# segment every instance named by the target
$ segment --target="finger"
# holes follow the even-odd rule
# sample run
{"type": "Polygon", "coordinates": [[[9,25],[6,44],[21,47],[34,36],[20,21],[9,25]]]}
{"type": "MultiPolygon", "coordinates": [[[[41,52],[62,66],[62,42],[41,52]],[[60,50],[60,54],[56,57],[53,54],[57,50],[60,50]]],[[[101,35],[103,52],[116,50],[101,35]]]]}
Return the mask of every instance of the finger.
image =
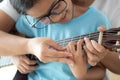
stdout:
{"type": "MultiPolygon", "coordinates": [[[[80,53],[82,53],[82,46],[83,40],[79,40],[77,43],[77,52],[80,53]]],[[[83,54],[79,54],[81,55],[83,54]]]]}
{"type": "Polygon", "coordinates": [[[97,51],[98,52],[100,53],[96,55],[101,59],[103,59],[107,54],[108,52],[109,54],[109,50],[104,48],[104,47],[96,42],[96,41],[93,40],[91,41],[94,46],[94,47],[97,51]]]}
{"type": "Polygon", "coordinates": [[[95,66],[97,64],[95,63],[99,61],[99,58],[95,55],[90,52],[87,48],[88,47],[84,46],[85,53],[86,53],[88,58],[88,62],[90,65],[95,66]]]}
{"type": "Polygon", "coordinates": [[[70,59],[68,58],[47,58],[47,62],[53,62],[53,61],[57,62],[61,62],[66,63],[72,65],[75,63],[70,59]]]}
{"type": "Polygon", "coordinates": [[[19,73],[26,74],[30,71],[27,71],[21,64],[17,69],[21,72],[19,73]]]}
{"type": "Polygon", "coordinates": [[[73,60],[74,54],[70,52],[72,51],[70,50],[69,46],[68,46],[66,47],[68,52],[72,54],[72,56],[73,57],[68,57],[73,60]]]}
{"type": "Polygon", "coordinates": [[[83,59],[86,63],[87,64],[88,64],[87,57],[87,53],[84,51],[83,59]]]}
{"type": "Polygon", "coordinates": [[[27,70],[32,70],[36,69],[37,65],[32,65],[27,63],[23,61],[22,63],[21,61],[21,65],[27,70]]]}
{"type": "Polygon", "coordinates": [[[23,72],[26,73],[30,72],[36,69],[38,66],[32,66],[25,64],[27,63],[23,63],[20,65],[23,72]]]}
{"type": "Polygon", "coordinates": [[[23,58],[22,58],[24,62],[28,65],[33,65],[37,64],[38,61],[36,60],[30,60],[27,56],[23,56],[23,58]]]}
{"type": "Polygon", "coordinates": [[[46,56],[51,57],[57,58],[68,57],[72,57],[72,54],[68,52],[62,51],[58,51],[51,49],[47,51],[50,53],[46,53],[46,55],[44,56],[48,57],[46,56]]]}
{"type": "Polygon", "coordinates": [[[86,45],[87,49],[94,54],[97,54],[98,53],[93,46],[91,42],[88,38],[84,38],[86,45]]]}
{"type": "Polygon", "coordinates": [[[70,42],[68,45],[71,53],[75,53],[76,49],[75,51],[75,47],[76,43],[74,42],[70,42]]]}
{"type": "Polygon", "coordinates": [[[100,26],[99,28],[98,26],[98,31],[102,32],[106,30],[106,27],[104,26],[100,26]]]}
{"type": "Polygon", "coordinates": [[[70,52],[70,49],[68,45],[66,46],[67,52],[70,52]]]}
{"type": "Polygon", "coordinates": [[[93,46],[98,52],[102,53],[105,52],[106,49],[101,45],[96,42],[97,41],[91,40],[92,45],[95,45],[93,46]]]}
{"type": "Polygon", "coordinates": [[[65,47],[63,47],[59,45],[55,42],[53,40],[49,40],[48,43],[48,45],[57,50],[61,50],[59,51],[64,50],[65,50],[65,47]]]}

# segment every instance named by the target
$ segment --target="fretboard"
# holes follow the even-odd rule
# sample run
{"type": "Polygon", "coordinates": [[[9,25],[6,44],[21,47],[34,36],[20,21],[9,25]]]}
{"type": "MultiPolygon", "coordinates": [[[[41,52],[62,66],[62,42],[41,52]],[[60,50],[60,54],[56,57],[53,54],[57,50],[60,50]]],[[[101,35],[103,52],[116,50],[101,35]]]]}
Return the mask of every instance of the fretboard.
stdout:
{"type": "Polygon", "coordinates": [[[98,40],[99,32],[94,32],[96,33],[92,33],[79,36],[76,36],[69,38],[57,41],[56,41],[59,45],[64,46],[65,46],[70,42],[76,42],[81,39],[84,39],[86,37],[90,39],[91,40],[99,41],[98,40]]]}

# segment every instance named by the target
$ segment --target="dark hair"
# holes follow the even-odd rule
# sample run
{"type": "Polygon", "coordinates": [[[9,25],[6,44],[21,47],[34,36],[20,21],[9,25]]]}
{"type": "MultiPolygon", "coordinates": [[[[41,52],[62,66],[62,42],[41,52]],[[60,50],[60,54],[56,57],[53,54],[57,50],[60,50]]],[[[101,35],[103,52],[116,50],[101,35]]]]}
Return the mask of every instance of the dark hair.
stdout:
{"type": "MultiPolygon", "coordinates": [[[[37,1],[40,1],[38,0],[10,0],[10,2],[15,9],[16,9],[18,13],[26,14],[26,11],[33,7],[35,3],[36,5],[37,1]]],[[[73,3],[79,6],[86,7],[87,7],[95,0],[72,0],[73,3]]]]}
{"type": "Polygon", "coordinates": [[[18,13],[26,14],[26,11],[33,7],[36,2],[37,1],[39,0],[10,0],[11,5],[16,9],[18,13]]]}
{"type": "Polygon", "coordinates": [[[87,7],[91,5],[94,1],[95,0],[72,0],[73,3],[79,6],[83,7],[87,7]]]}

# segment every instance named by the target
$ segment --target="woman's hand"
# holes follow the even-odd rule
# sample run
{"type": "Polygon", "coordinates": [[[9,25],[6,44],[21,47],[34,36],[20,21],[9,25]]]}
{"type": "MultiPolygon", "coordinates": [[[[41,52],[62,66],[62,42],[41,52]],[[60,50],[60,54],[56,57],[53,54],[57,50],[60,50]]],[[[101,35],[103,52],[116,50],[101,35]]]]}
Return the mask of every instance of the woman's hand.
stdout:
{"type": "MultiPolygon", "coordinates": [[[[93,66],[94,66],[99,62],[105,57],[108,52],[109,54],[109,50],[105,48],[100,44],[99,45],[96,41],[92,40],[89,40],[89,38],[84,38],[85,42],[85,44],[84,48],[87,54],[88,59],[88,63],[92,65],[93,66]]],[[[105,26],[101,26],[97,29],[101,32],[102,32],[106,30],[105,26]]]]}
{"type": "Polygon", "coordinates": [[[97,42],[93,40],[89,40],[89,38],[87,38],[83,39],[85,40],[85,44],[84,49],[87,54],[88,59],[88,63],[92,65],[93,66],[94,66],[104,58],[109,51],[109,50],[105,48],[101,45],[97,43],[97,42]]]}
{"type": "Polygon", "coordinates": [[[28,43],[28,45],[30,53],[34,54],[36,57],[37,55],[37,57],[40,61],[45,63],[50,62],[55,62],[53,61],[60,62],[64,62],[70,64],[74,64],[72,63],[74,62],[67,57],[72,57],[72,54],[68,53],[70,52],[65,52],[65,50],[66,48],[59,46],[56,42],[49,38],[34,38],[29,40],[31,41],[28,43]]]}

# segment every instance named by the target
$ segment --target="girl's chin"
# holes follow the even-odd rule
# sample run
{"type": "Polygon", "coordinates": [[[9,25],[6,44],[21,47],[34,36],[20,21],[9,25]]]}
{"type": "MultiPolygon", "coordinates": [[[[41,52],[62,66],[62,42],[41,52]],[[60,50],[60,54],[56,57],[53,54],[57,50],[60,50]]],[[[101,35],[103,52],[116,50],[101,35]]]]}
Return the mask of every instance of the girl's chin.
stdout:
{"type": "Polygon", "coordinates": [[[60,23],[67,23],[69,21],[67,20],[60,20],[60,23]]]}
{"type": "Polygon", "coordinates": [[[65,14],[65,16],[58,22],[63,23],[67,23],[69,20],[67,16],[67,14],[65,14]]]}
{"type": "Polygon", "coordinates": [[[62,23],[66,23],[70,21],[70,19],[66,17],[65,18],[60,20],[59,22],[62,23]]]}

